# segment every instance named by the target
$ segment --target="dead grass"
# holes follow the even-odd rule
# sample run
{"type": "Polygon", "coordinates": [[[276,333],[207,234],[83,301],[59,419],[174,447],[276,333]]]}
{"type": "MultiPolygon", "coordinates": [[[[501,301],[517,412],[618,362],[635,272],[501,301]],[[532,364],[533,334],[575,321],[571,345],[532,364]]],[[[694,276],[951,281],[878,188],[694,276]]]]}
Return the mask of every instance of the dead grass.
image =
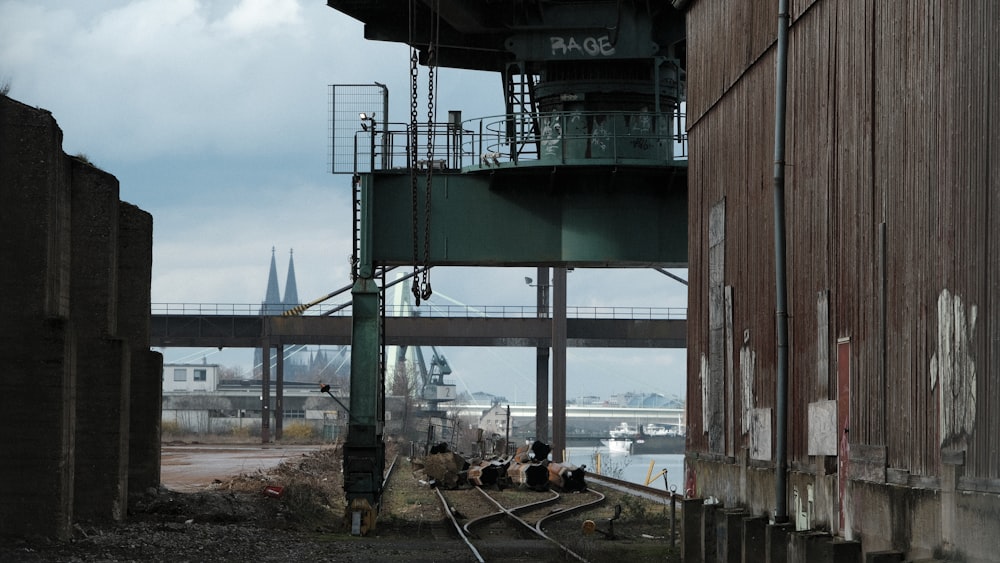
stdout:
{"type": "Polygon", "coordinates": [[[282,517],[289,522],[308,528],[338,530],[343,526],[342,520],[346,510],[346,502],[343,490],[342,469],[342,448],[340,444],[321,449],[296,459],[285,461],[269,470],[241,474],[217,483],[211,490],[228,493],[265,495],[267,486],[280,487],[280,495],[272,498],[280,502],[282,517]]]}

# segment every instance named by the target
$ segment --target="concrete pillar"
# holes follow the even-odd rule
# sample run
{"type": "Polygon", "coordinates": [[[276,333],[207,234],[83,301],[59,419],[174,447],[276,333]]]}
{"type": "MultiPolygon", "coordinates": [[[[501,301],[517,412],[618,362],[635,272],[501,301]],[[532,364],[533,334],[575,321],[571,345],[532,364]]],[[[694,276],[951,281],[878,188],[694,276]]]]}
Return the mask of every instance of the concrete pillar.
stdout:
{"type": "Polygon", "coordinates": [[[163,356],[158,352],[146,350],[130,354],[131,375],[130,394],[129,471],[128,481],[130,498],[135,498],[152,488],[158,487],[161,481],[161,424],[163,356]]]}
{"type": "Polygon", "coordinates": [[[117,309],[117,333],[126,343],[129,351],[128,418],[128,495],[133,498],[160,484],[162,383],[162,354],[149,350],[150,322],[153,220],[150,214],[131,204],[119,202],[118,208],[117,309]]]}
{"type": "Polygon", "coordinates": [[[75,479],[74,516],[80,521],[120,521],[125,518],[128,499],[129,365],[127,344],[113,336],[117,333],[118,269],[118,183],[114,177],[77,159],[71,159],[72,197],[70,314],[77,334],[77,366],[75,479]]]}
{"type": "Polygon", "coordinates": [[[78,342],[77,367],[75,475],[74,517],[80,521],[120,521],[126,518],[128,499],[128,427],[129,423],[128,392],[129,353],[122,339],[99,339],[80,336],[78,342]]]}
{"type": "Polygon", "coordinates": [[[742,557],[743,522],[746,516],[746,511],[742,509],[724,509],[717,512],[716,525],[716,535],[717,541],[716,560],[722,563],[739,563],[742,557]]]}
{"type": "Polygon", "coordinates": [[[150,216],[119,200],[116,178],[62,152],[62,134],[51,114],[0,95],[0,185],[13,187],[0,192],[0,219],[5,235],[0,242],[0,271],[15,275],[0,276],[0,292],[10,304],[0,322],[0,355],[6,371],[0,382],[0,441],[5,449],[0,471],[0,535],[38,535],[64,539],[69,537],[74,519],[122,519],[127,511],[131,442],[130,376],[133,362],[143,364],[156,392],[156,400],[142,406],[152,421],[154,435],[141,437],[155,451],[156,483],[159,469],[160,355],[149,352],[149,292],[151,272],[152,224],[150,216]],[[121,217],[137,219],[139,236],[122,238],[121,217]],[[116,333],[122,324],[128,328],[126,339],[116,333]]]}
{"type": "Polygon", "coordinates": [[[741,558],[742,563],[768,563],[766,556],[766,534],[768,523],[768,518],[761,516],[749,517],[743,519],[742,557],[741,558]]]}
{"type": "Polygon", "coordinates": [[[4,323],[1,337],[5,374],[0,380],[0,441],[3,445],[3,460],[0,467],[0,536],[42,536],[67,540],[71,534],[74,473],[75,361],[74,331],[66,318],[52,318],[33,322],[24,322],[15,327],[4,323]]]}
{"type": "Polygon", "coordinates": [[[66,539],[70,535],[73,499],[75,391],[75,334],[69,316],[70,247],[69,166],[61,150],[62,133],[50,113],[20,103],[8,97],[0,95],[0,187],[0,220],[4,234],[0,241],[0,293],[6,302],[0,328],[0,355],[5,372],[0,381],[0,442],[3,448],[0,475],[0,535],[37,535],[66,539]]]}
{"type": "Polygon", "coordinates": [[[682,501],[681,522],[682,526],[681,533],[682,543],[681,547],[682,559],[685,563],[703,563],[702,546],[703,539],[702,514],[704,506],[704,499],[696,498],[687,498],[682,501]]]}
{"type": "Polygon", "coordinates": [[[788,553],[789,535],[794,532],[794,525],[790,523],[784,523],[780,524],[769,524],[766,530],[766,560],[770,563],[788,563],[788,553]]]}
{"type": "Polygon", "coordinates": [[[718,530],[716,525],[717,519],[721,518],[722,506],[718,504],[708,504],[703,506],[702,513],[702,551],[701,560],[705,563],[724,563],[718,560],[718,530]]]}

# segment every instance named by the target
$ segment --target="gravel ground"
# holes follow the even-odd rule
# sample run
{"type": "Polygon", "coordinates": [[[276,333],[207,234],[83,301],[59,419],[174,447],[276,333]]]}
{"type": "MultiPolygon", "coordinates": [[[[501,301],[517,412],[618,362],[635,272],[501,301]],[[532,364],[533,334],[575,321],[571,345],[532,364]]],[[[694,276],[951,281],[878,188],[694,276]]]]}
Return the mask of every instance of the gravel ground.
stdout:
{"type": "MultiPolygon", "coordinates": [[[[131,505],[126,523],[101,525],[77,524],[71,541],[5,538],[0,544],[0,562],[56,563],[107,562],[261,562],[310,561],[351,562],[383,561],[448,563],[474,560],[443,521],[432,491],[417,484],[407,467],[398,467],[385,498],[375,534],[364,537],[351,536],[344,520],[345,503],[340,475],[341,461],[339,448],[328,448],[282,464],[267,472],[259,471],[220,481],[205,491],[182,493],[165,489],[150,491],[131,505]],[[268,484],[282,487],[282,495],[276,498],[263,493],[268,484]]],[[[620,561],[624,553],[654,553],[659,561],[680,561],[664,542],[644,541],[637,531],[630,539],[627,530],[663,529],[662,523],[650,524],[647,517],[662,518],[640,508],[630,524],[625,519],[619,527],[626,534],[622,542],[592,551],[591,561],[620,561]]]]}

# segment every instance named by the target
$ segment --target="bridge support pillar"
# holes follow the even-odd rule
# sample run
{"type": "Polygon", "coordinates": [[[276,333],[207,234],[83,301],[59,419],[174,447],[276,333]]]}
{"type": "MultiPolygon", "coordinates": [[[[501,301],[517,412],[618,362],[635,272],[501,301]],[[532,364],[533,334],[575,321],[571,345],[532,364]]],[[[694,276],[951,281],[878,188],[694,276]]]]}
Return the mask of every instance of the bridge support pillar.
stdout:
{"type": "Polygon", "coordinates": [[[347,520],[354,535],[365,535],[375,528],[375,515],[380,498],[385,462],[385,453],[383,439],[384,413],[384,379],[379,363],[380,349],[379,290],[373,278],[358,278],[352,291],[353,305],[353,320],[351,353],[350,408],[347,440],[344,447],[344,484],[348,505],[347,520]]]}
{"type": "Polygon", "coordinates": [[[283,404],[284,364],[284,346],[279,344],[276,349],[276,355],[277,359],[276,364],[275,397],[274,422],[274,439],[281,441],[283,433],[283,415],[284,417],[283,404]]]}
{"type": "Polygon", "coordinates": [[[270,420],[271,416],[270,405],[270,356],[271,352],[270,341],[265,337],[262,342],[261,346],[262,350],[261,381],[261,441],[265,444],[270,442],[270,420]]]}
{"type": "Polygon", "coordinates": [[[566,282],[567,270],[563,267],[553,268],[553,309],[552,332],[552,453],[554,462],[562,462],[566,444],[566,397],[567,393],[566,378],[566,346],[567,332],[566,309],[566,282]]]}
{"type": "MultiPolygon", "coordinates": [[[[549,421],[548,417],[549,389],[549,372],[550,348],[546,346],[536,348],[536,409],[535,416],[536,430],[535,435],[537,440],[547,443],[549,442],[549,421]]],[[[550,278],[548,267],[537,267],[537,313],[539,318],[549,318],[549,297],[550,278]]]]}

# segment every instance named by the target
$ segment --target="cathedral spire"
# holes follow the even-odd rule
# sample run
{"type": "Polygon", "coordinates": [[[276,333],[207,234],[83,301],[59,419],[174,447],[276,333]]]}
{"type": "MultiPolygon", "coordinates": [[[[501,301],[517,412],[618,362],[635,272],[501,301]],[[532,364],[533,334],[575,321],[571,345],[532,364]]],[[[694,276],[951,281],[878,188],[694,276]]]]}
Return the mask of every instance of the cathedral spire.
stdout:
{"type": "Polygon", "coordinates": [[[281,301],[278,283],[275,255],[275,249],[273,246],[266,292],[261,308],[261,312],[265,314],[280,314],[283,310],[281,306],[281,301]]]}
{"type": "Polygon", "coordinates": [[[288,268],[285,289],[283,304],[288,308],[293,307],[300,304],[297,289],[294,267],[293,256],[294,250],[290,249],[289,263],[288,268]]]}

